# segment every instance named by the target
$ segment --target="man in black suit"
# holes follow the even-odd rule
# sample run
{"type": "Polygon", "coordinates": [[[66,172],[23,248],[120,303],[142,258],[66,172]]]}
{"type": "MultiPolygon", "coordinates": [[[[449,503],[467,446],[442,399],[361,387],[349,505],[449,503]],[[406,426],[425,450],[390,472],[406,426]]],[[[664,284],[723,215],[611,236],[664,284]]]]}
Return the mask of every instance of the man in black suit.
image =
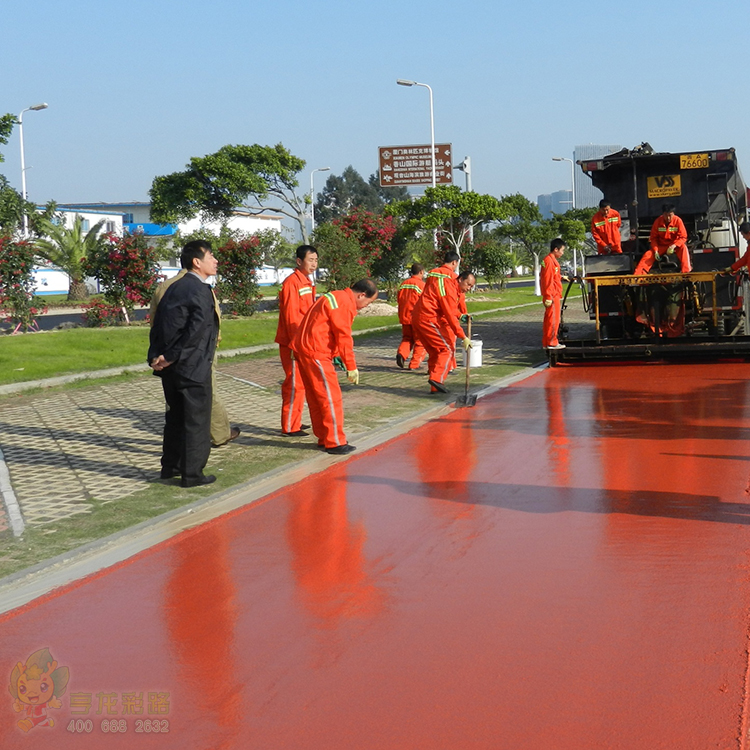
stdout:
{"type": "Polygon", "coordinates": [[[189,272],[168,288],[158,306],[151,331],[148,360],[156,375],[161,377],[167,408],[163,438],[161,479],[168,479],[182,474],[181,485],[186,488],[215,482],[215,476],[202,473],[211,450],[210,427],[212,394],[211,383],[211,369],[217,341],[218,326],[213,293],[206,280],[217,273],[217,263],[209,243],[198,240],[185,244],[181,256],[181,265],[189,272]]]}

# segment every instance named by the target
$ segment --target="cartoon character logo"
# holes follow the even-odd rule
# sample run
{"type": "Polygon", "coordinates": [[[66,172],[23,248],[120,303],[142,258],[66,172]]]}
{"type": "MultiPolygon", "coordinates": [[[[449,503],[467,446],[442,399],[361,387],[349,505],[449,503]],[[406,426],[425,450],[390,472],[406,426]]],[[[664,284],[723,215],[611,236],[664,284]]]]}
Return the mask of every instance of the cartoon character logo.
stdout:
{"type": "Polygon", "coordinates": [[[59,667],[47,647],[32,654],[27,660],[25,665],[19,661],[11,673],[9,690],[14,699],[13,708],[18,714],[25,710],[26,718],[18,721],[18,725],[25,733],[37,726],[54,726],[54,720],[47,716],[47,708],[58,709],[63,705],[59,699],[66,691],[69,675],[68,667],[59,667]]]}

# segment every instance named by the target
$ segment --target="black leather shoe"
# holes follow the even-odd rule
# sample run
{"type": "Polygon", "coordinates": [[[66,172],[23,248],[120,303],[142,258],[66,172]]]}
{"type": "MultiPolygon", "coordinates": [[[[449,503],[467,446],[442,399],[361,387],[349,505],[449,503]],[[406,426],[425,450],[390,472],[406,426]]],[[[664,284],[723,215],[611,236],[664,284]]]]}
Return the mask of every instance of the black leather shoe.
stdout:
{"type": "Polygon", "coordinates": [[[325,448],[325,450],[328,454],[335,455],[345,455],[350,453],[356,450],[356,447],[350,444],[344,444],[346,445],[337,446],[330,448],[325,448]]]}
{"type": "Polygon", "coordinates": [[[303,430],[307,430],[311,428],[311,425],[301,424],[300,428],[303,430]]]}
{"type": "Polygon", "coordinates": [[[403,356],[399,353],[397,353],[396,358],[396,362],[398,367],[402,369],[404,369],[405,365],[405,360],[403,356]]]}
{"type": "Polygon", "coordinates": [[[307,436],[309,433],[301,429],[293,432],[282,432],[282,435],[286,437],[296,437],[307,436]]]}
{"type": "Polygon", "coordinates": [[[181,486],[186,488],[207,485],[216,482],[216,476],[212,475],[204,475],[200,477],[195,479],[182,478],[181,482],[181,486]]]}
{"type": "Polygon", "coordinates": [[[182,473],[180,469],[162,468],[160,475],[160,479],[164,480],[174,478],[180,476],[182,473]]]}
{"type": "Polygon", "coordinates": [[[433,389],[438,392],[445,393],[449,393],[449,391],[445,385],[435,380],[429,379],[428,382],[433,389]]]}

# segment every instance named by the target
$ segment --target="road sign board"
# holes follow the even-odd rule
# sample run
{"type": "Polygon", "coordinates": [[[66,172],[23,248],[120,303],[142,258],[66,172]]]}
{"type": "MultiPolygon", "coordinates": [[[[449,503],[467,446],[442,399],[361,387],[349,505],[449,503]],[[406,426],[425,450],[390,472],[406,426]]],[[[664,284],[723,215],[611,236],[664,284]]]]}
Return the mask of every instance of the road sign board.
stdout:
{"type": "MultiPolygon", "coordinates": [[[[432,164],[430,156],[431,144],[420,145],[379,147],[379,163],[380,183],[381,187],[386,187],[416,185],[432,185],[432,164]]],[[[452,158],[452,144],[435,144],[436,185],[453,185],[452,158]]]]}

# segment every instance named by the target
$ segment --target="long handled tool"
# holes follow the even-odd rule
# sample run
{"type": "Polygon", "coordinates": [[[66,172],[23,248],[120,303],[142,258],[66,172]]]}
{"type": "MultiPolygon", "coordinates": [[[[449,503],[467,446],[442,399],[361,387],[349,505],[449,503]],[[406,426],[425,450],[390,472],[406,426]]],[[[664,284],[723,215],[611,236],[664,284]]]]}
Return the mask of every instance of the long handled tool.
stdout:
{"type": "MultiPolygon", "coordinates": [[[[465,354],[466,358],[466,367],[465,392],[463,396],[458,396],[455,405],[457,408],[464,407],[471,407],[475,406],[477,398],[476,394],[469,394],[470,374],[470,370],[471,350],[466,350],[465,354]]],[[[469,340],[471,337],[471,317],[468,315],[467,334],[469,340]]]]}

